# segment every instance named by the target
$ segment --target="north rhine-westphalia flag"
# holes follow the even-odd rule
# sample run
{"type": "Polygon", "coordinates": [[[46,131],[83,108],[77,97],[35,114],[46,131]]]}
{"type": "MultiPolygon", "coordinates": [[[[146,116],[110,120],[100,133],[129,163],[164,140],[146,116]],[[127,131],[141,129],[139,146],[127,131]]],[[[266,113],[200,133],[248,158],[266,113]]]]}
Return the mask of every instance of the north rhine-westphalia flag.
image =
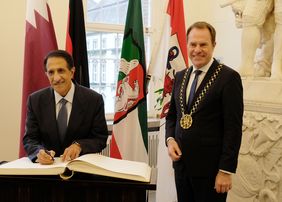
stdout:
{"type": "Polygon", "coordinates": [[[112,140],[110,151],[110,156],[116,158],[144,162],[148,163],[148,143],[147,120],[147,113],[145,81],[146,73],[143,28],[141,4],[141,0],[129,0],[126,22],[122,47],[119,73],[118,77],[115,101],[115,111],[113,127],[112,140]]]}
{"type": "Polygon", "coordinates": [[[80,84],[86,87],[90,87],[89,80],[88,61],[87,50],[85,30],[84,14],[83,9],[83,5],[82,0],[69,0],[68,25],[67,23],[66,49],[66,51],[70,53],[73,57],[75,69],[74,79],[80,84]]]}
{"type": "Polygon", "coordinates": [[[169,108],[172,88],[176,72],[182,70],[188,66],[188,57],[187,52],[185,22],[184,18],[183,1],[181,0],[168,0],[167,12],[165,14],[164,26],[159,45],[155,54],[154,53],[148,70],[148,75],[155,76],[154,80],[163,79],[163,87],[161,87],[155,91],[160,97],[157,99],[160,111],[160,127],[158,153],[158,174],[157,181],[156,202],[172,202],[177,201],[177,198],[174,180],[174,172],[172,166],[172,162],[167,153],[167,149],[165,145],[165,118],[169,108]],[[167,55],[167,58],[162,56],[167,55]]]}
{"type": "Polygon", "coordinates": [[[51,13],[47,0],[27,0],[26,22],[25,45],[24,61],[23,80],[22,101],[21,120],[20,143],[19,153],[19,157],[22,157],[26,155],[22,144],[22,138],[24,134],[25,129],[26,109],[26,105],[28,96],[33,92],[49,85],[49,82],[45,74],[43,62],[45,57],[49,51],[57,49],[57,43],[52,20],[51,13]]]}

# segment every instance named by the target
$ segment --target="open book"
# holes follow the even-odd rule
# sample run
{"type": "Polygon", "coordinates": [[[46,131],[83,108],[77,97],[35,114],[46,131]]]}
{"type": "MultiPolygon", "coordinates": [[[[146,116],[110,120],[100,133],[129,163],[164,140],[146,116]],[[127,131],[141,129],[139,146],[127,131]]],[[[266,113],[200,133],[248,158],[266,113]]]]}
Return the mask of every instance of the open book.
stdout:
{"type": "Polygon", "coordinates": [[[67,162],[62,162],[59,158],[55,158],[54,164],[50,165],[42,165],[38,163],[34,163],[30,161],[27,157],[25,157],[0,165],[0,175],[60,175],[63,179],[67,179],[73,176],[65,176],[64,173],[67,168],[72,171],[99,175],[132,180],[144,182],[149,182],[151,174],[151,169],[149,165],[145,163],[133,161],[123,160],[112,158],[97,154],[87,154],[79,157],[71,161],[67,162]]]}

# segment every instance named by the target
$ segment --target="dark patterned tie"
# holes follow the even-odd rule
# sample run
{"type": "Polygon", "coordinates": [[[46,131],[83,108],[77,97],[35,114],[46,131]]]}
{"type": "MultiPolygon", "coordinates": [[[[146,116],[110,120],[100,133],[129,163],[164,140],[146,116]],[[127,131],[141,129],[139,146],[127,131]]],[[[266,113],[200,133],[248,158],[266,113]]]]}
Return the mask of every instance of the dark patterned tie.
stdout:
{"type": "Polygon", "coordinates": [[[61,106],[60,110],[58,114],[57,121],[58,129],[61,141],[62,143],[64,140],[67,128],[67,120],[68,116],[66,106],[67,100],[66,100],[63,98],[60,100],[61,106]]]}
{"type": "Polygon", "coordinates": [[[203,72],[200,70],[195,70],[194,73],[195,73],[195,77],[191,86],[190,92],[188,100],[188,108],[190,111],[192,101],[193,101],[196,90],[198,80],[198,76],[203,72]]]}

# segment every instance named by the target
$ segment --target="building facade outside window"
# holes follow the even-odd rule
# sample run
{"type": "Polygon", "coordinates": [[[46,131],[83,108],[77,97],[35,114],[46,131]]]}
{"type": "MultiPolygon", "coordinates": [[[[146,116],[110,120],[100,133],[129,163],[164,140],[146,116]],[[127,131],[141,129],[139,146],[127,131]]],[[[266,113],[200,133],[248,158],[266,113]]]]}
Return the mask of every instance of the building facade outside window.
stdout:
{"type": "MultiPolygon", "coordinates": [[[[128,4],[128,0],[86,0],[86,15],[85,19],[86,23],[86,30],[87,46],[89,66],[90,83],[90,87],[103,95],[105,104],[105,110],[106,114],[113,114],[114,112],[115,101],[116,85],[119,68],[120,60],[124,29],[128,4]]],[[[143,26],[146,31],[144,34],[144,41],[146,56],[147,65],[150,58],[151,49],[150,38],[152,33],[150,31],[151,23],[151,0],[141,0],[142,4],[143,26]]]]}

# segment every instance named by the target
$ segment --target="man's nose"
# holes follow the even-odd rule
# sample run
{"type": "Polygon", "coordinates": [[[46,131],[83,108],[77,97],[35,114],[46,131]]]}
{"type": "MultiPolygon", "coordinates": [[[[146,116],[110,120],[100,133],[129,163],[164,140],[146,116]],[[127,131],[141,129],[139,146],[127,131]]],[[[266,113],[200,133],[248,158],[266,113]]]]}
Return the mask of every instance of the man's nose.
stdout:
{"type": "Polygon", "coordinates": [[[200,52],[202,50],[200,46],[201,45],[197,45],[194,50],[196,52],[200,52]]]}
{"type": "Polygon", "coordinates": [[[60,74],[58,72],[54,72],[53,78],[55,81],[59,81],[60,79],[60,74]]]}

